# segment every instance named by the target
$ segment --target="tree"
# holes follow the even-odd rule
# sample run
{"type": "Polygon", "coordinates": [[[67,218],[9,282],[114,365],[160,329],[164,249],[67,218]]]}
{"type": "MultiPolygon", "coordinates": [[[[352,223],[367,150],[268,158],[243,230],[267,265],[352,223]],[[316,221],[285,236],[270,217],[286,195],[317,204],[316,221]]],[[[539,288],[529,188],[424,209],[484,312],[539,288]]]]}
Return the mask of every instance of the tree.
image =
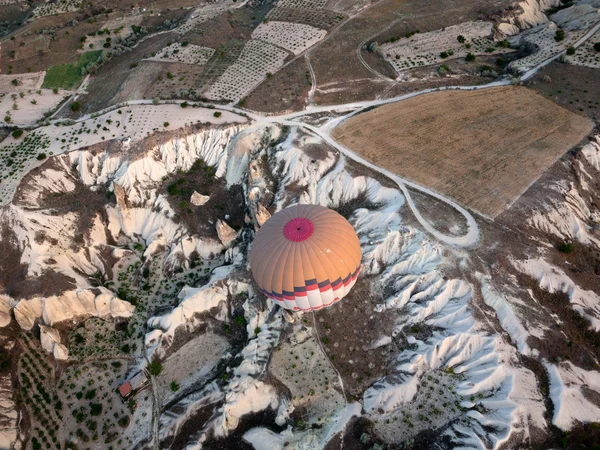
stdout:
{"type": "Polygon", "coordinates": [[[19,80],[17,79],[13,79],[11,82],[12,85],[14,86],[18,86],[19,84],[19,80]]]}
{"type": "Polygon", "coordinates": [[[23,134],[23,130],[19,129],[17,129],[12,132],[12,134],[13,138],[18,139],[23,134]]]}
{"type": "Polygon", "coordinates": [[[165,127],[169,127],[170,123],[168,122],[164,122],[163,125],[165,127]]]}
{"type": "Polygon", "coordinates": [[[593,47],[596,51],[600,52],[600,41],[598,42],[596,42],[593,47]]]}
{"type": "Polygon", "coordinates": [[[176,381],[172,381],[170,384],[170,387],[171,391],[175,392],[179,390],[180,386],[176,381]]]}
{"type": "Polygon", "coordinates": [[[73,102],[71,105],[71,110],[75,112],[80,111],[81,107],[81,106],[80,102],[73,102]]]}
{"type": "Polygon", "coordinates": [[[457,41],[462,44],[465,43],[466,40],[464,36],[462,35],[458,35],[457,37],[457,41]]]}
{"type": "Polygon", "coordinates": [[[44,153],[40,153],[37,155],[37,159],[41,161],[42,160],[46,159],[47,155],[44,153]]]}
{"type": "Polygon", "coordinates": [[[466,61],[470,62],[475,61],[476,58],[474,54],[472,53],[468,53],[465,58],[466,61]]]}
{"type": "Polygon", "coordinates": [[[101,414],[102,410],[102,404],[96,403],[90,403],[90,414],[93,416],[97,416],[101,414]]]}
{"type": "Polygon", "coordinates": [[[158,376],[162,371],[162,365],[160,361],[156,360],[155,360],[150,363],[149,368],[149,373],[153,376],[158,376]]]}
{"type": "Polygon", "coordinates": [[[447,58],[449,56],[447,52],[445,51],[442,52],[438,55],[442,58],[447,58]]]}
{"type": "Polygon", "coordinates": [[[572,46],[568,48],[566,52],[567,55],[574,55],[576,51],[576,49],[572,46]]]}
{"type": "Polygon", "coordinates": [[[557,42],[564,40],[565,36],[565,31],[561,29],[557,29],[555,36],[556,37],[554,37],[557,42]]]}
{"type": "Polygon", "coordinates": [[[215,118],[219,118],[222,114],[221,112],[217,111],[213,113],[213,115],[215,118]]]}

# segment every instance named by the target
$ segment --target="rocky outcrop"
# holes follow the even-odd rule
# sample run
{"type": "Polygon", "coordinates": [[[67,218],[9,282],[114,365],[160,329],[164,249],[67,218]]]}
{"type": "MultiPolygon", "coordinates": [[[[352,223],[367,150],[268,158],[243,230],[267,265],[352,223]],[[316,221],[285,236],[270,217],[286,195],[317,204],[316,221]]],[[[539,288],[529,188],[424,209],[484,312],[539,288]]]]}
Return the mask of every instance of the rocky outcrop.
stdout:
{"type": "Polygon", "coordinates": [[[91,317],[122,319],[128,318],[132,315],[134,307],[128,302],[119,299],[111,292],[104,288],[97,288],[100,293],[96,295],[93,291],[84,289],[67,291],[60,296],[54,296],[46,298],[40,297],[19,301],[14,309],[15,317],[22,329],[29,331],[38,320],[42,324],[52,326],[57,323],[68,321],[79,321],[91,317]]]}
{"type": "Polygon", "coordinates": [[[236,231],[232,228],[223,220],[219,219],[216,224],[216,229],[219,238],[223,245],[227,248],[229,248],[237,238],[238,235],[236,231]]]}
{"type": "Polygon", "coordinates": [[[11,321],[11,312],[15,304],[15,300],[6,295],[0,295],[0,327],[5,327],[9,325],[11,321]]]}
{"type": "Polygon", "coordinates": [[[123,187],[119,184],[115,182],[113,182],[114,193],[115,195],[117,204],[120,210],[125,210],[129,208],[130,206],[127,197],[127,195],[123,187]]]}
{"type": "Polygon", "coordinates": [[[210,197],[210,196],[203,195],[199,193],[195,190],[190,199],[190,203],[194,205],[195,206],[201,206],[205,204],[209,201],[210,197]]]}
{"type": "Polygon", "coordinates": [[[55,329],[44,325],[40,325],[40,336],[41,344],[44,350],[53,355],[56,360],[68,360],[68,350],[65,345],[61,344],[61,340],[59,332],[55,329]]]}
{"type": "Polygon", "coordinates": [[[548,19],[544,12],[560,4],[560,0],[524,0],[518,3],[517,7],[503,17],[497,27],[498,31],[505,36],[511,36],[517,34],[523,30],[548,22],[548,19]]]}
{"type": "Polygon", "coordinates": [[[260,203],[258,203],[257,206],[256,216],[256,220],[259,226],[262,226],[271,216],[271,215],[267,209],[260,203]]]}

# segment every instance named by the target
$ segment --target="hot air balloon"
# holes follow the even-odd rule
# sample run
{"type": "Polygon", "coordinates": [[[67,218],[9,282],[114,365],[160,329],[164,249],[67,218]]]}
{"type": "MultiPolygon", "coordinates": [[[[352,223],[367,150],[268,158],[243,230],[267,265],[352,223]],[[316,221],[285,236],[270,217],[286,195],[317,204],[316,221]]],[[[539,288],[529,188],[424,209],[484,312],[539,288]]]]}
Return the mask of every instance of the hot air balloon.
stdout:
{"type": "Polygon", "coordinates": [[[347,295],[354,284],[359,273],[362,255],[359,240],[353,228],[347,220],[336,212],[325,207],[313,205],[296,205],[280,211],[267,220],[256,234],[250,253],[250,263],[253,277],[264,294],[285,309],[297,311],[317,310],[331,305],[347,295]]]}

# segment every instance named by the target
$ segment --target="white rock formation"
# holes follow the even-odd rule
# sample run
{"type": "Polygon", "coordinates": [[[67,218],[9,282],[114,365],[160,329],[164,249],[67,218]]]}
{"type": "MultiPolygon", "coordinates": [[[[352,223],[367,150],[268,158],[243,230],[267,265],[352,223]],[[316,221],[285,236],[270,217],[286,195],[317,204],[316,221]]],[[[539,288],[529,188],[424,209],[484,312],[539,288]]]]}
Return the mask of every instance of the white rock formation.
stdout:
{"type": "Polygon", "coordinates": [[[6,295],[0,295],[0,327],[4,327],[10,324],[11,320],[11,311],[15,305],[15,301],[10,297],[6,295]]]}
{"type": "Polygon", "coordinates": [[[201,206],[205,204],[210,200],[210,196],[204,195],[201,194],[196,191],[195,190],[190,199],[190,203],[194,205],[195,206],[201,206]]]}
{"type": "Polygon", "coordinates": [[[216,225],[216,229],[220,240],[225,247],[229,248],[237,238],[238,234],[235,230],[228,225],[224,220],[218,219],[216,225]]]}
{"type": "Polygon", "coordinates": [[[130,317],[134,308],[130,303],[119,299],[111,292],[104,288],[99,288],[100,294],[96,295],[90,290],[83,289],[67,291],[60,296],[54,296],[46,298],[40,297],[20,300],[14,308],[15,317],[21,328],[29,331],[37,320],[41,323],[52,326],[57,323],[70,320],[79,320],[91,317],[122,319],[130,317]]]}
{"type": "Polygon", "coordinates": [[[61,344],[61,340],[59,332],[55,329],[44,325],[40,325],[40,338],[43,349],[50,353],[54,356],[56,360],[68,360],[68,350],[65,345],[61,344]]]}

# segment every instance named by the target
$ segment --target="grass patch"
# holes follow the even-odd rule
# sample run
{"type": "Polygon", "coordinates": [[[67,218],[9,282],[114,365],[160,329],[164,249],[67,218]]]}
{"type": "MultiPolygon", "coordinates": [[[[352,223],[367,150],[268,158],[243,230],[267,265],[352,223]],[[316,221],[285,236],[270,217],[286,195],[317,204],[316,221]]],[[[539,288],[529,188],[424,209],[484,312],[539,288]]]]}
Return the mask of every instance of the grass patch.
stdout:
{"type": "Polygon", "coordinates": [[[63,64],[50,67],[46,73],[42,87],[45,88],[52,88],[71,89],[79,85],[83,78],[81,73],[81,69],[91,63],[96,61],[102,52],[101,50],[84,52],[80,57],[78,62],[74,64],[63,64]]]}

